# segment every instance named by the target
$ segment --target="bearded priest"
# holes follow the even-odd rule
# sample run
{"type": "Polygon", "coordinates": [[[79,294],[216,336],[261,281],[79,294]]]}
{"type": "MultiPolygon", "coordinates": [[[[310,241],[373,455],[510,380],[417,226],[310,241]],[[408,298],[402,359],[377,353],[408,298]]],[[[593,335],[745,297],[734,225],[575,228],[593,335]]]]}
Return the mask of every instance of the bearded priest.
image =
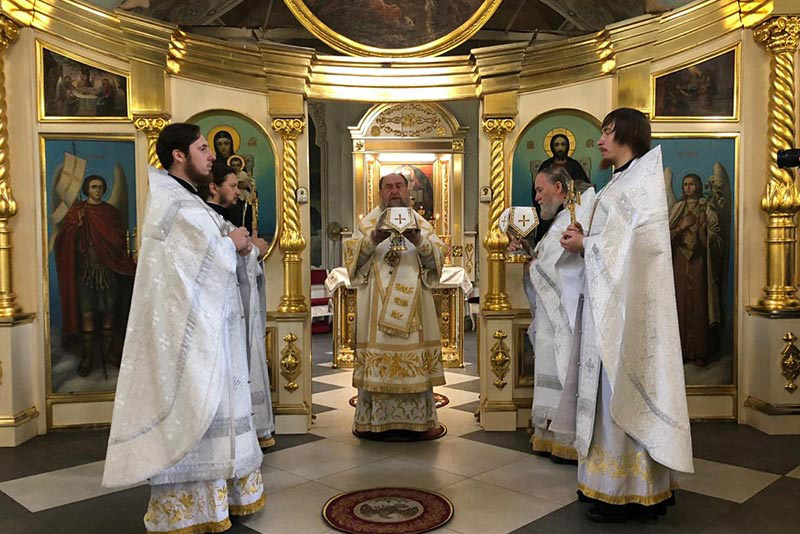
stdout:
{"type": "Polygon", "coordinates": [[[420,215],[409,208],[407,216],[415,219],[413,227],[393,236],[384,223],[386,208],[407,208],[409,204],[408,180],[401,174],[387,174],[379,180],[380,205],[363,217],[354,236],[344,243],[344,260],[352,287],[357,287],[357,342],[354,361],[353,385],[359,392],[355,414],[354,431],[376,433],[394,430],[425,432],[439,428],[432,387],[445,384],[441,353],[440,330],[431,289],[438,285],[442,270],[445,245],[436,235],[433,227],[420,215]]]}

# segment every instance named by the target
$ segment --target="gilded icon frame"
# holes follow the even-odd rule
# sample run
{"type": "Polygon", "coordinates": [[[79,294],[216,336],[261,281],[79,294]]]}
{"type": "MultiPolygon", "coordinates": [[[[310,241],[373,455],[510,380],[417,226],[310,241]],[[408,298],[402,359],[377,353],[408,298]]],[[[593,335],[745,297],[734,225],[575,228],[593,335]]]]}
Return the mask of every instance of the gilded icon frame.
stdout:
{"type": "MultiPolygon", "coordinates": [[[[42,241],[41,247],[42,273],[42,300],[44,304],[41,317],[44,336],[45,364],[45,381],[46,423],[48,430],[78,426],[83,428],[88,424],[80,424],[55,425],[53,421],[53,409],[54,405],[82,403],[111,403],[115,397],[115,391],[53,392],[52,335],[51,326],[50,292],[49,285],[51,273],[55,266],[50,264],[48,247],[49,239],[47,223],[42,223],[40,237],[42,241]]],[[[50,140],[111,141],[132,142],[135,151],[136,136],[132,134],[109,133],[105,134],[79,133],[39,133],[38,138],[40,173],[40,209],[42,214],[48,214],[47,173],[46,142],[50,140]]],[[[106,426],[107,422],[103,423],[89,424],[88,426],[106,426]]],[[[134,200],[136,197],[136,189],[132,193],[134,200]]]]}
{"type": "MultiPolygon", "coordinates": [[[[734,143],[734,186],[735,196],[732,208],[733,218],[733,231],[731,237],[731,253],[733,260],[733,269],[731,275],[733,282],[733,296],[731,304],[731,309],[733,313],[731,320],[732,330],[732,384],[715,385],[711,384],[685,384],[686,395],[692,397],[699,396],[719,396],[732,398],[732,414],[712,417],[719,419],[733,419],[737,418],[739,390],[738,386],[739,332],[738,312],[740,299],[739,292],[739,237],[741,229],[740,222],[740,192],[737,188],[741,182],[740,171],[740,134],[736,132],[652,132],[652,138],[654,142],[659,139],[732,139],[734,143]]],[[[698,419],[708,419],[708,417],[701,417],[698,419]]]]}
{"type": "Polygon", "coordinates": [[[650,96],[652,104],[652,111],[651,122],[738,122],[740,118],[740,90],[741,60],[742,56],[741,47],[741,41],[696,58],[692,59],[650,74],[650,96]],[[656,82],[658,78],[675,73],[684,69],[724,55],[732,51],[734,52],[733,71],[733,115],[703,116],[669,116],[657,115],[656,104],[656,82]]]}
{"type": "MultiPolygon", "coordinates": [[[[274,238],[271,243],[267,253],[262,262],[267,260],[277,248],[277,244],[283,231],[283,213],[282,192],[283,188],[281,168],[283,163],[282,158],[282,153],[278,149],[275,141],[270,135],[268,131],[259,121],[248,115],[237,110],[218,108],[213,108],[196,113],[187,119],[186,122],[194,124],[201,119],[220,114],[233,114],[238,115],[254,124],[256,128],[264,135],[270,144],[275,163],[275,178],[276,210],[275,231],[274,238]]],[[[213,144],[213,140],[208,140],[210,146],[213,144]]],[[[214,150],[213,145],[210,149],[214,150]]]]}
{"type": "Polygon", "coordinates": [[[90,122],[113,123],[127,123],[133,120],[131,105],[131,76],[129,72],[86,58],[48,42],[36,39],[36,86],[37,118],[40,123],[73,123],[90,122]],[[45,102],[44,77],[44,59],[43,55],[45,49],[63,56],[67,58],[94,68],[103,70],[126,79],[126,116],[46,116],[45,102]]]}
{"type": "Polygon", "coordinates": [[[301,24],[315,36],[336,50],[350,55],[357,56],[396,58],[403,58],[433,56],[439,55],[455,47],[469,39],[488,21],[498,8],[502,0],[484,0],[480,5],[465,22],[442,37],[421,45],[411,47],[394,49],[377,47],[360,43],[337,32],[319,19],[306,4],[303,0],[284,0],[286,5],[301,24]]]}

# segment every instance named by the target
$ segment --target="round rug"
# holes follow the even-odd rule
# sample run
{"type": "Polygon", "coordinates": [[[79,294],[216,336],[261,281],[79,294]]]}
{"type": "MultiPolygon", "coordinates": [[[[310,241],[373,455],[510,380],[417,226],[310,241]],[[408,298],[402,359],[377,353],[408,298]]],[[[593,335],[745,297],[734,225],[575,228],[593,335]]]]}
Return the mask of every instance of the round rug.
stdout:
{"type": "Polygon", "coordinates": [[[401,429],[389,430],[382,432],[359,431],[354,429],[353,434],[357,437],[374,441],[395,442],[409,442],[433,440],[443,437],[447,432],[447,427],[441,422],[438,427],[422,432],[401,429]]]}
{"type": "Polygon", "coordinates": [[[331,498],[325,505],[322,512],[324,518],[333,529],[352,534],[420,534],[440,527],[451,519],[454,509],[452,502],[441,494],[426,490],[411,488],[374,488],[344,493],[331,498]]]}
{"type": "MultiPolygon", "coordinates": [[[[439,393],[434,393],[435,407],[438,409],[443,407],[449,404],[449,398],[439,393]]],[[[352,407],[356,407],[358,398],[357,395],[349,399],[349,403],[352,407]]]]}

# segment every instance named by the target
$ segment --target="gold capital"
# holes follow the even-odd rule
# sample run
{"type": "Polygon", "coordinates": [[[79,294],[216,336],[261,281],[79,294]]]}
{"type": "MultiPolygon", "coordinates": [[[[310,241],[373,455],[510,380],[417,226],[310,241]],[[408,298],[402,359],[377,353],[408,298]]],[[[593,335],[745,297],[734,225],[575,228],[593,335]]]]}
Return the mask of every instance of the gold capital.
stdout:
{"type": "Polygon", "coordinates": [[[769,172],[761,207],[768,214],[767,237],[767,283],[755,308],[768,311],[795,310],[800,309],[800,301],[797,297],[795,283],[796,233],[796,215],[800,208],[800,193],[795,182],[793,173],[777,166],[777,152],[793,147],[795,140],[794,124],[796,119],[794,56],[800,41],[800,17],[787,17],[782,16],[769,19],[755,28],[754,39],[770,52],[771,62],[768,113],[768,164],[769,172]]]}
{"type": "Polygon", "coordinates": [[[298,204],[296,198],[296,192],[299,185],[297,163],[297,140],[304,130],[304,120],[295,118],[277,118],[272,121],[272,128],[281,134],[283,142],[282,187],[282,200],[283,226],[279,241],[280,248],[283,252],[283,292],[278,309],[279,313],[302,313],[308,310],[302,290],[302,261],[301,254],[306,244],[302,231],[298,204]]]}
{"type": "Polygon", "coordinates": [[[156,152],[156,143],[161,132],[169,123],[169,115],[141,115],[134,118],[134,126],[137,130],[145,133],[148,141],[148,165],[157,168],[162,168],[156,152]]]}
{"type": "Polygon", "coordinates": [[[491,137],[490,162],[490,185],[493,194],[489,210],[489,229],[483,244],[488,252],[488,265],[489,271],[487,296],[484,308],[488,310],[507,310],[511,308],[505,288],[505,252],[508,245],[508,238],[499,228],[499,220],[506,203],[505,170],[506,166],[504,142],[506,135],[515,128],[515,121],[510,118],[492,118],[483,120],[483,129],[491,137]]]}
{"type": "Polygon", "coordinates": [[[17,206],[10,183],[10,163],[9,158],[7,105],[4,69],[4,50],[19,36],[19,28],[12,20],[4,15],[0,15],[0,320],[12,319],[22,313],[21,309],[16,303],[16,296],[13,292],[12,281],[12,248],[11,231],[9,227],[9,221],[17,212],[17,206]]]}

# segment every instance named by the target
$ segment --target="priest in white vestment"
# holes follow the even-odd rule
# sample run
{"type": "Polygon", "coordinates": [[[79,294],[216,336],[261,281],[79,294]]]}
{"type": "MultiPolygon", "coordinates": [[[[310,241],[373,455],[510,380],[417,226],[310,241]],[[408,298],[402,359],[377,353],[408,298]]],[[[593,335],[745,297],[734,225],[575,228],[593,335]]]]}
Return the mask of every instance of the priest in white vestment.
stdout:
{"type": "Polygon", "coordinates": [[[353,287],[357,287],[357,342],[354,361],[353,384],[359,392],[353,428],[358,432],[381,432],[400,429],[423,432],[439,427],[432,387],[445,384],[441,353],[440,330],[431,289],[437,286],[441,275],[445,245],[436,235],[432,226],[421,216],[413,211],[419,229],[406,230],[401,237],[405,244],[405,250],[399,253],[399,261],[391,261],[389,231],[378,229],[385,207],[409,207],[408,179],[399,174],[388,174],[379,181],[380,205],[361,219],[357,232],[344,243],[344,261],[353,287]]]}
{"type": "MultiPolygon", "coordinates": [[[[247,341],[251,397],[256,430],[260,446],[266,448],[275,445],[274,432],[275,428],[266,358],[266,299],[265,280],[262,262],[269,249],[269,243],[256,236],[251,236],[251,241],[254,246],[249,255],[237,257],[237,279],[244,311],[247,341]]],[[[209,206],[221,219],[220,223],[228,233],[237,229],[230,217],[229,208],[237,203],[239,196],[237,171],[224,162],[217,160],[212,164],[212,173],[208,182],[200,187],[201,195],[209,206]]]]}
{"type": "MultiPolygon", "coordinates": [[[[534,187],[542,221],[553,221],[533,252],[533,258],[525,273],[524,285],[530,304],[533,319],[528,331],[535,353],[535,368],[532,419],[534,433],[531,439],[532,448],[535,453],[549,455],[556,463],[571,463],[578,460],[574,445],[574,433],[555,433],[550,426],[560,402],[566,379],[570,356],[577,305],[583,279],[583,258],[578,254],[566,251],[560,244],[561,235],[570,223],[570,211],[564,208],[572,179],[563,167],[554,166],[537,173],[534,180],[534,187]]],[[[573,204],[577,221],[588,221],[596,193],[589,182],[573,181],[576,197],[573,204]]]]}
{"type": "MultiPolygon", "coordinates": [[[[616,168],[611,180],[598,194],[585,236],[581,225],[570,225],[562,236],[562,244],[567,251],[584,254],[585,266],[581,323],[575,327],[575,344],[579,344],[579,356],[569,370],[577,376],[577,397],[570,411],[560,407],[555,419],[571,418],[576,434],[575,445],[579,456],[578,489],[584,499],[596,503],[587,516],[595,521],[623,521],[631,517],[654,519],[673,501],[673,471],[693,472],[692,452],[673,277],[666,195],[660,147],[650,150],[650,125],[643,113],[626,107],[611,112],[604,120],[598,145],[605,164],[616,168]]],[[[565,390],[564,400],[572,393],[565,390]]]]}
{"type": "Polygon", "coordinates": [[[229,516],[250,514],[264,507],[265,498],[260,469],[262,459],[252,409],[243,303],[237,284],[238,257],[250,255],[252,247],[247,230],[240,228],[229,232],[197,193],[197,185],[207,179],[214,155],[196,125],[176,123],[164,129],[157,142],[157,155],[169,174],[152,169],[149,175],[149,195],[143,223],[142,242],[115,401],[103,480],[105,487],[121,487],[149,481],[152,493],[144,521],[148,533],[221,532],[231,526],[229,516]]]}

